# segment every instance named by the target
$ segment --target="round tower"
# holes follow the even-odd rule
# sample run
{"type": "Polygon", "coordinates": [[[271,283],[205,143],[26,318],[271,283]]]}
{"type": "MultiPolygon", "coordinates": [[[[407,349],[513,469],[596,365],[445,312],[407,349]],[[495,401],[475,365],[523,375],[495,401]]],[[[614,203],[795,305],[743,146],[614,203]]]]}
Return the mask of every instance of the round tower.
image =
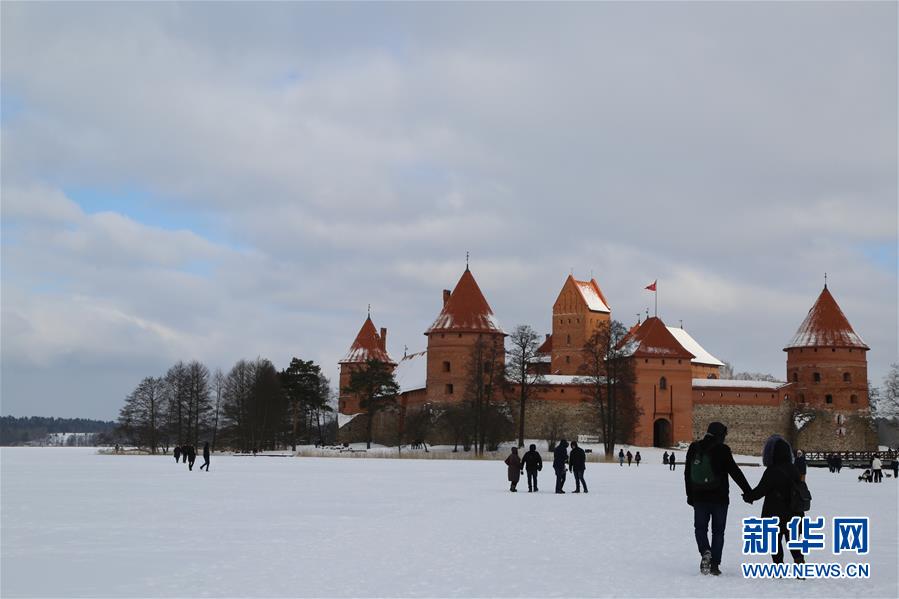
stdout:
{"type": "Polygon", "coordinates": [[[429,401],[442,402],[462,401],[471,382],[471,371],[475,359],[487,379],[491,372],[501,377],[505,362],[504,345],[505,335],[470,270],[466,268],[454,289],[443,291],[443,307],[437,318],[425,333],[428,339],[427,360],[427,392],[429,401]],[[475,351],[480,343],[480,352],[475,351]]]}
{"type": "Polygon", "coordinates": [[[339,413],[349,415],[361,412],[359,398],[353,395],[345,393],[344,389],[349,385],[352,372],[364,367],[367,361],[374,359],[384,362],[393,368],[397,365],[390,357],[386,350],[387,329],[383,328],[378,332],[369,315],[364,322],[346,355],[339,363],[339,382],[340,386],[338,408],[339,413]]]}
{"type": "Polygon", "coordinates": [[[865,409],[869,407],[867,380],[867,353],[870,349],[852,327],[825,284],[824,288],[796,333],[784,349],[787,354],[787,380],[793,384],[793,399],[797,404],[810,407],[844,411],[865,409]]]}

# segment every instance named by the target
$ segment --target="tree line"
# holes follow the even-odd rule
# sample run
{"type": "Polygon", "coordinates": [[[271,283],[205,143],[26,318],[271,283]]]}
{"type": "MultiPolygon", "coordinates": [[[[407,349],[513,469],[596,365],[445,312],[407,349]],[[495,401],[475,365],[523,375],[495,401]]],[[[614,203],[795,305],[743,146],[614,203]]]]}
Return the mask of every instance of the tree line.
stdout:
{"type": "Polygon", "coordinates": [[[122,441],[153,453],[168,452],[170,447],[188,444],[199,446],[208,440],[213,448],[227,448],[245,452],[293,448],[300,444],[323,444],[335,441],[336,431],[330,382],[315,362],[293,358],[287,368],[279,371],[267,358],[240,360],[226,373],[220,370],[212,372],[200,361],[176,362],[164,375],[145,377],[126,398],[119,415],[116,431],[122,441]]]}
{"type": "Polygon", "coordinates": [[[80,418],[26,417],[2,416],[0,420],[0,445],[5,446],[21,445],[45,440],[52,433],[111,433],[115,427],[115,422],[80,418]]]}

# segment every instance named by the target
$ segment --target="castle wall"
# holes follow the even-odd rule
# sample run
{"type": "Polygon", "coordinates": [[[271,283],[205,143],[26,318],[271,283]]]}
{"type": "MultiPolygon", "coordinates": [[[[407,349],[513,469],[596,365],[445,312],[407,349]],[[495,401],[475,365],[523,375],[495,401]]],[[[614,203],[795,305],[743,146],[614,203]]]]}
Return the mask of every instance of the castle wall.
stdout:
{"type": "Polygon", "coordinates": [[[793,405],[788,401],[781,401],[777,403],[765,402],[756,404],[740,403],[713,403],[709,402],[694,403],[692,421],[692,439],[700,439],[704,436],[709,423],[716,421],[724,423],[728,428],[726,442],[735,453],[747,455],[761,455],[762,447],[769,436],[776,433],[789,439],[792,431],[793,405]]]}
{"type": "Polygon", "coordinates": [[[692,439],[692,372],[689,360],[681,358],[634,358],[634,368],[636,379],[635,389],[637,404],[641,410],[633,440],[635,445],[644,446],[654,446],[654,423],[658,420],[667,420],[670,428],[671,438],[674,444],[692,439]],[[662,389],[662,378],[666,380],[662,389]]]}

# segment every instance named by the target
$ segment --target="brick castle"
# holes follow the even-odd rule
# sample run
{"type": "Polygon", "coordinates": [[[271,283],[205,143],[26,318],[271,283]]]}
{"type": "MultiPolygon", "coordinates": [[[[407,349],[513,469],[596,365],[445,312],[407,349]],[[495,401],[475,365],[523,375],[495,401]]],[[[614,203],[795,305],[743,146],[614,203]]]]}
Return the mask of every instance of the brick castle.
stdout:
{"type": "MultiPolygon", "coordinates": [[[[683,328],[671,327],[655,316],[633,325],[626,339],[635,374],[635,399],[642,412],[629,439],[634,445],[669,447],[700,437],[710,421],[720,420],[729,426],[728,442],[736,451],[756,455],[769,434],[780,433],[805,450],[876,449],[877,442],[869,414],[866,353],[870,349],[853,329],[826,285],[786,347],[786,382],[777,382],[722,379],[723,363],[706,350],[683,328]]],[[[361,441],[366,417],[357,398],[344,392],[352,371],[362,367],[369,358],[389,363],[401,388],[398,413],[380,413],[374,422],[375,441],[393,445],[409,414],[462,402],[469,377],[472,349],[479,339],[492,349],[493,363],[484,363],[484,368],[502,368],[505,362],[504,343],[506,336],[471,271],[467,267],[452,292],[444,289],[442,310],[426,332],[427,350],[405,355],[397,362],[387,352],[385,327],[378,330],[368,316],[344,359],[340,361],[339,436],[342,441],[361,441]]],[[[545,379],[527,405],[525,436],[534,440],[597,435],[596,411],[577,375],[582,373],[584,343],[599,326],[611,320],[611,306],[595,279],[583,282],[568,275],[552,308],[552,326],[530,367],[545,379]]],[[[438,420],[428,433],[428,443],[452,443],[447,429],[438,420]]],[[[510,410],[510,417],[517,418],[517,409],[510,410]]]]}

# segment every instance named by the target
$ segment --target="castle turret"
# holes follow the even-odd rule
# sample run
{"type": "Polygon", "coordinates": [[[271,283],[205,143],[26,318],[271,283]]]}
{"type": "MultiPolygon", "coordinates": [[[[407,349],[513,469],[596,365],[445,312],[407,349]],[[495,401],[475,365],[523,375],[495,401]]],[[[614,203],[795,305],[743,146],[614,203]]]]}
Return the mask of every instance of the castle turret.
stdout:
{"type": "Polygon", "coordinates": [[[578,375],[584,362],[583,348],[586,342],[602,323],[606,323],[610,321],[611,310],[607,301],[595,279],[588,281],[579,281],[569,274],[553,306],[551,365],[550,372],[554,374],[578,375]]]}
{"type": "Polygon", "coordinates": [[[346,355],[339,363],[340,369],[339,382],[340,380],[339,412],[348,415],[357,413],[361,411],[358,398],[348,394],[343,391],[349,384],[351,373],[364,366],[368,360],[380,360],[393,368],[397,365],[389,356],[386,346],[387,328],[381,328],[380,335],[369,315],[364,322],[346,355]]]}
{"type": "Polygon", "coordinates": [[[470,382],[469,371],[475,346],[479,340],[485,342],[484,363],[485,370],[502,369],[505,363],[504,346],[505,335],[470,270],[467,267],[452,292],[444,289],[442,310],[425,334],[428,338],[427,361],[427,377],[428,399],[434,401],[460,401],[464,398],[466,387],[470,382]]]}
{"type": "Polygon", "coordinates": [[[870,349],[854,330],[825,284],[817,300],[793,337],[783,350],[787,353],[787,380],[794,385],[793,397],[797,403],[816,408],[855,410],[868,408],[867,377],[867,361],[866,352],[870,349]]]}

